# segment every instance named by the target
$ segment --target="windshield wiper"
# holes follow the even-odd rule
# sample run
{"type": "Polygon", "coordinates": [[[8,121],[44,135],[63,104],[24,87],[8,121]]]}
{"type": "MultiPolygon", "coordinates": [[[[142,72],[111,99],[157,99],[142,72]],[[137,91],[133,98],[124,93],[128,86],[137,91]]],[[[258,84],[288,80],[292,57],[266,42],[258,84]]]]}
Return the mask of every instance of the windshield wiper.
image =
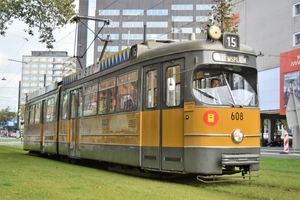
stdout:
{"type": "MultiPolygon", "coordinates": [[[[217,98],[210,94],[198,88],[193,88],[198,91],[205,96],[214,100],[219,100],[217,98]]],[[[221,101],[224,101],[228,103],[232,106],[234,107],[235,106],[234,103],[231,102],[223,98],[220,98],[221,101]]]]}
{"type": "Polygon", "coordinates": [[[244,103],[245,103],[251,99],[252,97],[253,99],[254,94],[251,94],[249,98],[246,99],[246,100],[241,103],[241,107],[245,106],[244,105],[244,103]]]}
{"type": "Polygon", "coordinates": [[[198,88],[193,88],[198,91],[205,96],[212,99],[217,100],[217,98],[216,98],[210,94],[198,88]]]}

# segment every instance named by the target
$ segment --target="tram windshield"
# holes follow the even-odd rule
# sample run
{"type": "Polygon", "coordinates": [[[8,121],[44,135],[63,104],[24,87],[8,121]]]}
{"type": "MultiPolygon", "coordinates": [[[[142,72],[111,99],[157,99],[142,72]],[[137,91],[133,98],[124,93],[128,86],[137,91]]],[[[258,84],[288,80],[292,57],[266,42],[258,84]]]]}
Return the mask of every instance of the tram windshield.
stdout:
{"type": "Polygon", "coordinates": [[[244,77],[239,74],[229,71],[223,71],[196,71],[193,76],[193,93],[196,99],[204,103],[209,104],[219,105],[246,106],[258,106],[258,100],[257,95],[249,83],[244,77]]]}

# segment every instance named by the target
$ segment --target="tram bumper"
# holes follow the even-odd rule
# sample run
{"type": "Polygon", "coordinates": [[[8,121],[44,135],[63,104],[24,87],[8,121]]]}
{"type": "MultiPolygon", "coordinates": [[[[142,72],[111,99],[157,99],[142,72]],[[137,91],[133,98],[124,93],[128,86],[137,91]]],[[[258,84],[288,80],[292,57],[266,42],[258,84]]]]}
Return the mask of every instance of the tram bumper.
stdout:
{"type": "Polygon", "coordinates": [[[260,160],[260,155],[256,154],[243,154],[237,155],[223,154],[221,159],[222,165],[233,165],[237,166],[246,165],[259,164],[260,160]]]}
{"type": "Polygon", "coordinates": [[[235,167],[246,168],[251,171],[258,171],[260,167],[260,148],[241,148],[237,149],[231,148],[185,148],[184,157],[184,167],[186,173],[193,173],[207,175],[220,175],[224,173],[224,169],[229,168],[227,169],[232,169],[235,167]]]}

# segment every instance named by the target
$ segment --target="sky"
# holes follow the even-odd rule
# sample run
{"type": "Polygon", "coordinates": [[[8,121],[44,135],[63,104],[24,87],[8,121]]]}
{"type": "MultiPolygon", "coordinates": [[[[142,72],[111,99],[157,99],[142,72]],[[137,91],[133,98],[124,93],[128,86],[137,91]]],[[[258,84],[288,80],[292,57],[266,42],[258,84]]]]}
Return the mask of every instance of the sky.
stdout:
{"type": "MultiPolygon", "coordinates": [[[[34,36],[30,36],[22,30],[26,29],[27,25],[22,22],[18,21],[14,21],[12,25],[10,25],[4,37],[0,35],[0,110],[10,107],[11,111],[17,111],[18,95],[19,82],[21,79],[22,62],[21,64],[23,54],[24,55],[31,55],[31,51],[49,51],[46,47],[46,43],[42,43],[38,42],[38,32],[34,36]],[[6,80],[2,80],[4,76],[6,80]]],[[[54,32],[55,41],[53,51],[67,51],[69,56],[71,57],[75,55],[74,49],[75,41],[75,36],[76,24],[70,24],[63,28],[59,29],[54,32]]]]}

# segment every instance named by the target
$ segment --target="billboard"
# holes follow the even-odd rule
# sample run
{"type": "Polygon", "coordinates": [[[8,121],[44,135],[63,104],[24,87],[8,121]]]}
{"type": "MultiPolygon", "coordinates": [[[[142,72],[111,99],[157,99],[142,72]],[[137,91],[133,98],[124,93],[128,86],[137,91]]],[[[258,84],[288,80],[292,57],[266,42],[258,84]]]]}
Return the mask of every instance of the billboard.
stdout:
{"type": "Polygon", "coordinates": [[[286,105],[290,96],[290,93],[293,91],[298,98],[300,99],[300,48],[291,51],[285,52],[280,54],[280,114],[285,116],[286,112],[286,105]]]}

